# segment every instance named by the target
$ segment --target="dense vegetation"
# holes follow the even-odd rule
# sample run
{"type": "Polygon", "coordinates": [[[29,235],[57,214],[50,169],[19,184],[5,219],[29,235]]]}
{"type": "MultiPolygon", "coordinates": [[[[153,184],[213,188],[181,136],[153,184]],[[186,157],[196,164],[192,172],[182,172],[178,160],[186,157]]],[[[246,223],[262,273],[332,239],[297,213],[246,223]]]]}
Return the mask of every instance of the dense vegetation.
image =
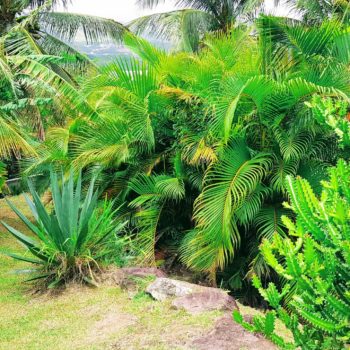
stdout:
{"type": "MultiPolygon", "coordinates": [[[[259,280],[255,278],[255,284],[263,296],[276,311],[268,313],[265,318],[259,317],[255,318],[254,325],[242,323],[250,330],[263,332],[276,343],[284,348],[294,349],[300,347],[304,349],[344,349],[349,342],[350,336],[349,321],[350,313],[349,276],[350,272],[349,229],[349,212],[350,198],[349,194],[350,166],[341,159],[335,167],[330,169],[329,181],[323,183],[323,190],[320,198],[315,194],[307,180],[287,178],[287,186],[291,202],[291,208],[296,214],[296,223],[285,217],[284,222],[289,231],[289,237],[282,237],[276,234],[272,241],[265,240],[262,246],[262,252],[267,263],[286,281],[281,291],[272,283],[264,290],[259,280]],[[287,344],[274,333],[274,320],[276,316],[292,331],[294,338],[294,344],[287,344]]],[[[238,313],[234,316],[238,322],[244,322],[238,313]]]]}
{"type": "MultiPolygon", "coordinates": [[[[18,212],[41,242],[35,242],[7,226],[10,232],[27,245],[47,273],[42,275],[50,285],[73,279],[93,281],[92,262],[97,262],[113,245],[107,235],[117,230],[116,223],[126,222],[123,235],[131,238],[137,254],[133,264],[159,265],[158,255],[173,258],[212,283],[226,287],[247,303],[262,303],[259,295],[251,283],[252,275],[261,292],[271,282],[272,298],[283,302],[281,306],[265,298],[280,313],[292,309],[296,316],[283,319],[296,336],[296,345],[306,349],[327,347],[331,323],[348,320],[348,315],[327,321],[329,300],[321,299],[334,287],[341,296],[345,277],[329,272],[332,279],[323,283],[319,279],[325,274],[321,266],[307,265],[309,257],[318,248],[333,261],[326,267],[341,274],[340,265],[347,271],[349,260],[340,250],[340,240],[326,241],[322,214],[314,213],[326,201],[328,213],[335,220],[333,211],[345,212],[338,197],[346,200],[345,186],[327,195],[336,180],[336,172],[347,166],[340,160],[322,194],[322,203],[317,199],[322,190],[321,182],[329,179],[329,169],[341,159],[348,160],[350,140],[349,117],[349,95],[350,32],[347,1],[289,1],[297,8],[304,8],[299,20],[264,15],[260,1],[177,1],[189,8],[162,15],[153,15],[133,21],[128,29],[114,21],[52,12],[52,1],[19,1],[9,7],[8,2],[0,0],[2,37],[0,59],[1,80],[0,99],[0,156],[4,166],[0,165],[0,186],[7,173],[32,178],[30,188],[35,203],[28,202],[38,215],[38,226],[31,224],[18,212]],[[88,41],[111,39],[123,42],[135,55],[127,59],[118,58],[102,68],[66,44],[82,27],[88,41]],[[177,48],[167,53],[134,34],[148,31],[169,39],[177,34],[177,48]],[[60,187],[55,175],[50,175],[53,206],[51,215],[46,212],[37,193],[47,189],[51,168],[64,174],[60,187]],[[291,252],[304,246],[310,251],[304,251],[307,284],[300,274],[287,273],[299,260],[288,261],[291,252]],[[80,187],[84,193],[91,180],[98,189],[92,197],[92,186],[86,193],[85,204],[80,203],[80,187]],[[98,216],[86,213],[102,209],[104,224],[100,228],[98,216]],[[299,322],[313,325],[304,327],[304,334],[299,334],[299,322]],[[282,259],[273,258],[274,248],[279,249],[282,259]],[[33,9],[26,17],[19,16],[25,8],[33,9]],[[74,173],[78,179],[77,190],[72,189],[74,173]],[[281,296],[274,285],[285,288],[281,296]],[[293,190],[299,186],[307,188],[306,192],[293,190]],[[309,238],[322,230],[323,236],[309,238]],[[97,201],[106,199],[103,209],[97,201]],[[310,224],[301,218],[306,213],[310,224]],[[308,295],[309,289],[320,295],[308,295]],[[109,241],[100,247],[102,238],[109,241]]],[[[349,330],[341,328],[333,344],[344,344],[349,330]]],[[[340,222],[326,222],[333,227],[347,227],[348,221],[345,213],[340,222]]],[[[346,295],[329,307],[350,306],[346,295]]],[[[153,7],[162,1],[140,1],[144,6],[153,7]]]]}
{"type": "MultiPolygon", "coordinates": [[[[84,199],[82,196],[81,174],[74,189],[74,177],[72,172],[67,181],[62,177],[60,189],[57,174],[51,172],[50,189],[52,193],[52,207],[48,213],[38,194],[34,189],[32,183],[28,184],[33,201],[26,195],[26,201],[36,221],[35,225],[9,201],[9,205],[31,232],[35,238],[25,234],[10,226],[5,221],[3,224],[11,234],[25,246],[35,258],[13,254],[8,254],[13,258],[36,265],[35,275],[31,280],[43,280],[49,288],[71,281],[84,281],[95,285],[95,273],[99,268],[98,262],[105,260],[118,261],[114,257],[123,254],[123,239],[117,236],[125,224],[116,222],[114,218],[114,213],[112,203],[106,203],[103,207],[98,207],[98,192],[94,190],[94,181],[91,182],[84,199]]],[[[120,262],[123,256],[118,256],[120,262]]]]}

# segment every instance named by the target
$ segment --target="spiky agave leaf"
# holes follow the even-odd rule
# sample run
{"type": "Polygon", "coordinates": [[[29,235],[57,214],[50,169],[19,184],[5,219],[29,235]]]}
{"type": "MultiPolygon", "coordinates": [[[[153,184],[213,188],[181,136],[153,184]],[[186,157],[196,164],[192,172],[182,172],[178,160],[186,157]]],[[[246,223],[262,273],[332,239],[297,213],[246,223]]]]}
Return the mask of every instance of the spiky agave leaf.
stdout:
{"type": "Polygon", "coordinates": [[[80,173],[75,187],[74,174],[71,170],[67,181],[63,174],[59,176],[52,171],[50,175],[53,206],[52,212],[45,206],[31,182],[28,184],[33,200],[26,197],[27,202],[34,216],[36,222],[32,222],[21,213],[13,204],[9,203],[10,206],[29,229],[35,238],[26,235],[5,223],[3,223],[10,233],[26,246],[36,259],[24,256],[10,255],[14,258],[39,265],[38,274],[32,280],[44,278],[49,288],[70,280],[85,281],[92,283],[94,279],[93,271],[96,270],[97,262],[106,254],[110,254],[105,249],[106,240],[112,233],[121,230],[126,223],[115,224],[113,217],[114,213],[113,206],[105,204],[103,213],[97,214],[98,191],[94,189],[94,180],[91,181],[85,195],[82,190],[82,179],[80,173]]]}

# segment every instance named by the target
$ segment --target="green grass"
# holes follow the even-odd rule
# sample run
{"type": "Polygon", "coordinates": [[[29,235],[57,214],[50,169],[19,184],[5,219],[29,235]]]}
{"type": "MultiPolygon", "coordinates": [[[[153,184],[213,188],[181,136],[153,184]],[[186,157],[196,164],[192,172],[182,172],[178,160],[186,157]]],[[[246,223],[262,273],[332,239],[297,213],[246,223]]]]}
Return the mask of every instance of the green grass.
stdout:
{"type": "MultiPolygon", "coordinates": [[[[169,303],[161,303],[154,301],[141,290],[144,286],[140,284],[140,291],[135,295],[130,295],[116,286],[103,286],[94,289],[81,286],[72,286],[59,295],[48,294],[34,294],[30,286],[23,282],[28,275],[12,273],[16,270],[30,268],[30,266],[0,254],[0,350],[14,349],[19,350],[57,350],[80,349],[89,350],[122,349],[183,349],[185,344],[189,342],[193,336],[206,332],[211,326],[218,315],[215,311],[197,316],[191,316],[182,311],[172,310],[169,303]]],[[[0,251],[24,252],[22,248],[1,225],[0,230],[0,251]]],[[[10,209],[4,200],[0,200],[0,219],[5,221],[19,230],[26,230],[10,209]]],[[[14,204],[29,216],[28,210],[22,197],[12,197],[14,204]]]]}
{"type": "MultiPolygon", "coordinates": [[[[220,314],[219,312],[211,312],[193,316],[189,315],[183,311],[173,310],[170,302],[156,302],[143,292],[146,286],[152,279],[143,280],[135,279],[136,291],[130,294],[116,286],[102,286],[98,288],[90,288],[82,286],[70,286],[62,293],[56,295],[52,293],[34,294],[32,287],[23,281],[29,276],[13,272],[22,269],[30,269],[29,265],[0,254],[0,350],[69,350],[74,349],[95,350],[118,349],[149,349],[156,350],[179,349],[190,349],[186,346],[194,338],[206,333],[220,314]]],[[[0,231],[0,251],[23,252],[24,248],[1,226],[0,231]]],[[[25,230],[24,226],[10,209],[4,200],[0,200],[0,218],[19,230],[25,230]]],[[[10,200],[27,215],[31,215],[22,197],[14,197],[10,200]]],[[[260,311],[241,306],[242,314],[252,315],[260,311]]],[[[289,339],[289,334],[282,326],[278,325],[279,333],[289,339]]]]}

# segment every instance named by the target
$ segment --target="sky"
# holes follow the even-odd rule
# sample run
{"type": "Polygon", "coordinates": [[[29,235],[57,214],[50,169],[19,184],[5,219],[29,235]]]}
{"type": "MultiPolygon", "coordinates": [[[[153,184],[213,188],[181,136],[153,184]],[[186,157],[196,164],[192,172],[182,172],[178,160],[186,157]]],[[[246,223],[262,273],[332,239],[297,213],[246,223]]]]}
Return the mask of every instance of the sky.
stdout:
{"type": "MultiPolygon", "coordinates": [[[[144,10],[135,4],[136,0],[72,0],[72,4],[69,5],[67,11],[75,13],[98,16],[106,18],[111,18],[125,24],[138,17],[153,13],[170,11],[175,9],[174,2],[173,0],[167,0],[165,4],[159,5],[156,9],[150,10],[144,10]]],[[[280,5],[277,10],[274,6],[274,0],[266,0],[266,9],[276,15],[286,15],[290,14],[290,10],[284,5],[280,5]]],[[[59,11],[63,11],[63,7],[56,9],[59,11]]]]}

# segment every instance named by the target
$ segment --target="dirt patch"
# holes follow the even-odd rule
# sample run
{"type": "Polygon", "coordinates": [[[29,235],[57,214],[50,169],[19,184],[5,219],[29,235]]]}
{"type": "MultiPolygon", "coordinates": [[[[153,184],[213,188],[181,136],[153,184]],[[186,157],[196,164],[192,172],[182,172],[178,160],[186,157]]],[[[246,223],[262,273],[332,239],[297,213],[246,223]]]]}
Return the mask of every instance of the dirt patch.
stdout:
{"type": "Polygon", "coordinates": [[[269,350],[277,350],[277,347],[261,336],[260,335],[256,335],[245,330],[239,325],[233,322],[231,314],[228,314],[217,320],[214,329],[205,335],[195,340],[192,344],[192,349],[201,350],[262,350],[260,349],[269,350]]]}
{"type": "Polygon", "coordinates": [[[137,317],[124,313],[123,313],[118,310],[111,310],[106,314],[99,320],[92,324],[89,334],[86,339],[87,342],[92,343],[99,343],[111,338],[111,336],[119,332],[124,328],[134,325],[137,321],[137,317]]]}

